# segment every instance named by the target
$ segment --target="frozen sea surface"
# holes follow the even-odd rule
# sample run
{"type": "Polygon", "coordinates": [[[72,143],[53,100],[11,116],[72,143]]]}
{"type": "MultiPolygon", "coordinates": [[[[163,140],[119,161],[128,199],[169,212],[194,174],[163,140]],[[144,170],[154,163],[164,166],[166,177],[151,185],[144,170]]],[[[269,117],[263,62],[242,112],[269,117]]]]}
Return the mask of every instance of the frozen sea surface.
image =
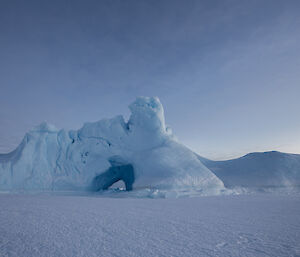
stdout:
{"type": "Polygon", "coordinates": [[[256,256],[300,256],[300,197],[296,195],[280,195],[264,194],[215,196],[172,199],[149,199],[115,198],[88,196],[34,195],[0,194],[0,256],[107,256],[256,256]]]}

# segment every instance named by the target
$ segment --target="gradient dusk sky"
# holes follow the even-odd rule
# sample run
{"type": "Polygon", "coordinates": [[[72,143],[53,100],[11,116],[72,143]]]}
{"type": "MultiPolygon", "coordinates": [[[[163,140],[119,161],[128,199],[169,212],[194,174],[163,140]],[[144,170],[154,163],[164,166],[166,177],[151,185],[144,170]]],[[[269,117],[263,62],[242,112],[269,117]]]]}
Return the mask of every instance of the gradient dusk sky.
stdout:
{"type": "Polygon", "coordinates": [[[0,153],[12,151],[20,142],[26,132],[43,121],[53,124],[58,128],[79,129],[86,121],[95,121],[122,113],[127,120],[129,116],[128,105],[138,96],[158,96],[165,108],[166,121],[180,141],[201,155],[213,159],[223,159],[240,156],[249,152],[273,150],[300,153],[300,1],[278,0],[206,0],[167,0],[128,0],[90,1],[43,0],[31,1],[0,0],[0,153]]]}

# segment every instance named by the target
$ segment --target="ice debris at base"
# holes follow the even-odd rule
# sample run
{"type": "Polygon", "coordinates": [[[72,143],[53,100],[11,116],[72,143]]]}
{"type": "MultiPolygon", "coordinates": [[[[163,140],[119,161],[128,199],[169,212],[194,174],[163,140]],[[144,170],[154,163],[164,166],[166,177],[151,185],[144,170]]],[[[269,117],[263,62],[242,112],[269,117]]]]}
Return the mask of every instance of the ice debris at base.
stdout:
{"type": "Polygon", "coordinates": [[[194,190],[198,192],[214,194],[224,191],[223,182],[203,164],[193,152],[183,145],[176,141],[170,129],[166,128],[163,107],[158,98],[154,97],[139,97],[129,106],[131,115],[127,123],[121,115],[111,119],[106,119],[91,123],[86,123],[81,129],[74,131],[58,130],[47,123],[43,123],[26,134],[22,142],[13,152],[0,155],[0,190],[5,191],[57,191],[61,190],[82,191],[93,191],[107,188],[119,179],[125,180],[128,185],[128,189],[150,188],[154,190],[164,190],[177,191],[194,190]],[[127,167],[127,171],[119,171],[113,167],[127,167]],[[126,176],[126,172],[131,170],[130,166],[134,171],[134,175],[126,176]]]}

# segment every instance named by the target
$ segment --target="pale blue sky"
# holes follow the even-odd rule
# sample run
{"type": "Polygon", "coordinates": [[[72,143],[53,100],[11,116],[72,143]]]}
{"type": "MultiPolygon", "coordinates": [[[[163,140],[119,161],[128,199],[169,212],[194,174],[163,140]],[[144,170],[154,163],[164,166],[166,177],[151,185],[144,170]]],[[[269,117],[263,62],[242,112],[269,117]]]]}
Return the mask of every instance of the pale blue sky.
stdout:
{"type": "Polygon", "coordinates": [[[138,96],[158,96],[165,107],[166,120],[179,140],[201,155],[214,159],[223,159],[242,155],[252,151],[276,150],[300,153],[300,1],[276,0],[245,0],[170,1],[137,0],[83,1],[30,1],[1,0],[0,5],[0,152],[7,152],[17,146],[26,131],[45,120],[61,128],[79,128],[85,121],[94,121],[120,114],[129,115],[128,104],[138,96]]]}

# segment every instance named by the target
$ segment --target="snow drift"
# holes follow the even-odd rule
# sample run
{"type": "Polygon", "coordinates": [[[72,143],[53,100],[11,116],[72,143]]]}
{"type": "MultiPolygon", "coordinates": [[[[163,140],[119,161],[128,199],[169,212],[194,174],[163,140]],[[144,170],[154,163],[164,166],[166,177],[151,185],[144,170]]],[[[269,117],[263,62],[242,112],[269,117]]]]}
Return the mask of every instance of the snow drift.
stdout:
{"type": "Polygon", "coordinates": [[[0,190],[76,190],[91,191],[105,189],[118,180],[124,180],[128,190],[142,188],[171,189],[193,189],[205,192],[218,192],[224,189],[223,182],[206,167],[201,162],[193,152],[175,140],[170,129],[166,127],[163,108],[158,98],[140,97],[130,105],[131,115],[127,123],[121,115],[111,119],[106,119],[91,123],[86,123],[81,129],[74,131],[58,130],[47,123],[43,123],[26,134],[22,142],[13,152],[0,155],[0,190]]]}

